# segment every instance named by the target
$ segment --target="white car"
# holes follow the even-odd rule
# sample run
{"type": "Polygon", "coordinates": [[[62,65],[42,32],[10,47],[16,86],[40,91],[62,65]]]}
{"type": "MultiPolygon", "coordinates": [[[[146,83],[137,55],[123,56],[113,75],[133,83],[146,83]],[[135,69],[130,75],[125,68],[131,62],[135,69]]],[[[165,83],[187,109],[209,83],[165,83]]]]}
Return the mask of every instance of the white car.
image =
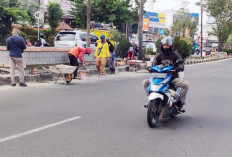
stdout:
{"type": "Polygon", "coordinates": [[[155,43],[149,43],[146,45],[146,49],[152,49],[154,53],[155,52],[157,51],[157,49],[155,43]]]}
{"type": "MultiPolygon", "coordinates": [[[[54,47],[57,48],[72,48],[76,46],[83,47],[84,47],[88,44],[87,43],[86,39],[87,33],[88,32],[79,30],[76,30],[72,31],[60,31],[57,35],[54,41],[54,47]]],[[[94,51],[96,48],[95,43],[96,45],[97,40],[99,40],[97,36],[92,33],[90,35],[91,44],[90,46],[94,51]]]]}

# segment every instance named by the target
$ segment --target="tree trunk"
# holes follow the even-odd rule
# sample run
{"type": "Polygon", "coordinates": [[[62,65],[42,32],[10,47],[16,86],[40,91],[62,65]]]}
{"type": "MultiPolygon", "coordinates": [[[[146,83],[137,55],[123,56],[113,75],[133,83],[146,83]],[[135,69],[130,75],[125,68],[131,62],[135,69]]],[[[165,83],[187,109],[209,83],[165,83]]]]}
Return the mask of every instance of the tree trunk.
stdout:
{"type": "Polygon", "coordinates": [[[139,57],[138,55],[139,59],[143,59],[144,56],[143,51],[142,44],[143,46],[143,19],[144,5],[144,0],[140,0],[140,4],[139,19],[139,37],[138,35],[139,41],[139,57]]]}
{"type": "Polygon", "coordinates": [[[219,43],[218,50],[221,51],[222,51],[222,40],[220,35],[220,33],[218,37],[219,39],[219,43]]]}
{"type": "Polygon", "coordinates": [[[91,14],[91,0],[88,0],[87,7],[87,47],[90,47],[90,42],[91,44],[90,37],[90,28],[91,14]]]}

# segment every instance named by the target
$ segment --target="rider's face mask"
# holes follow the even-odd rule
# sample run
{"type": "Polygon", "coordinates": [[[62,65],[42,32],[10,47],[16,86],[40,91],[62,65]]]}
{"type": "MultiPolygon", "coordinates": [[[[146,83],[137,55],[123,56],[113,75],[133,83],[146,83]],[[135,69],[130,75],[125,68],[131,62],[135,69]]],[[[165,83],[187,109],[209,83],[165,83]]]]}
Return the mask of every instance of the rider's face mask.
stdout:
{"type": "Polygon", "coordinates": [[[166,44],[164,44],[163,47],[163,52],[166,53],[170,52],[171,49],[170,48],[172,47],[166,44]]]}

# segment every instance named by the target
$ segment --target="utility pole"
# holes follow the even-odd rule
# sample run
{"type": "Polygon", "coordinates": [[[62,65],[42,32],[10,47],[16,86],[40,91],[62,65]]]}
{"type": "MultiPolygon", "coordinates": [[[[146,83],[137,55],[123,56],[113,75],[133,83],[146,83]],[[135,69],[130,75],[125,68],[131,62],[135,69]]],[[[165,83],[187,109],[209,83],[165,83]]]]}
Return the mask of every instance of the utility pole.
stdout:
{"type": "Polygon", "coordinates": [[[144,55],[143,52],[143,47],[142,49],[143,43],[143,20],[144,6],[144,0],[140,0],[140,4],[139,17],[139,33],[138,31],[139,35],[138,33],[139,43],[139,59],[142,59],[144,55]]]}
{"type": "Polygon", "coordinates": [[[202,57],[203,43],[203,7],[202,0],[201,1],[201,59],[202,57]]]}
{"type": "Polygon", "coordinates": [[[88,0],[87,5],[87,47],[90,47],[90,42],[91,44],[90,37],[90,27],[91,13],[91,0],[88,0]]]}

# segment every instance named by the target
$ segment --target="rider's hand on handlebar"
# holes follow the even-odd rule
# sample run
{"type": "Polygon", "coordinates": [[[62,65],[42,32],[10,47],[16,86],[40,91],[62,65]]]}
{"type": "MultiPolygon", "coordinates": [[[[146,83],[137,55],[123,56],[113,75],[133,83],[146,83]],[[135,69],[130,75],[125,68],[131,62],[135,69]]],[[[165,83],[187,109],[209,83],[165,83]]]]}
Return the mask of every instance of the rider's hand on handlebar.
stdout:
{"type": "Polygon", "coordinates": [[[151,72],[151,67],[149,66],[145,69],[150,72],[151,72]]]}

